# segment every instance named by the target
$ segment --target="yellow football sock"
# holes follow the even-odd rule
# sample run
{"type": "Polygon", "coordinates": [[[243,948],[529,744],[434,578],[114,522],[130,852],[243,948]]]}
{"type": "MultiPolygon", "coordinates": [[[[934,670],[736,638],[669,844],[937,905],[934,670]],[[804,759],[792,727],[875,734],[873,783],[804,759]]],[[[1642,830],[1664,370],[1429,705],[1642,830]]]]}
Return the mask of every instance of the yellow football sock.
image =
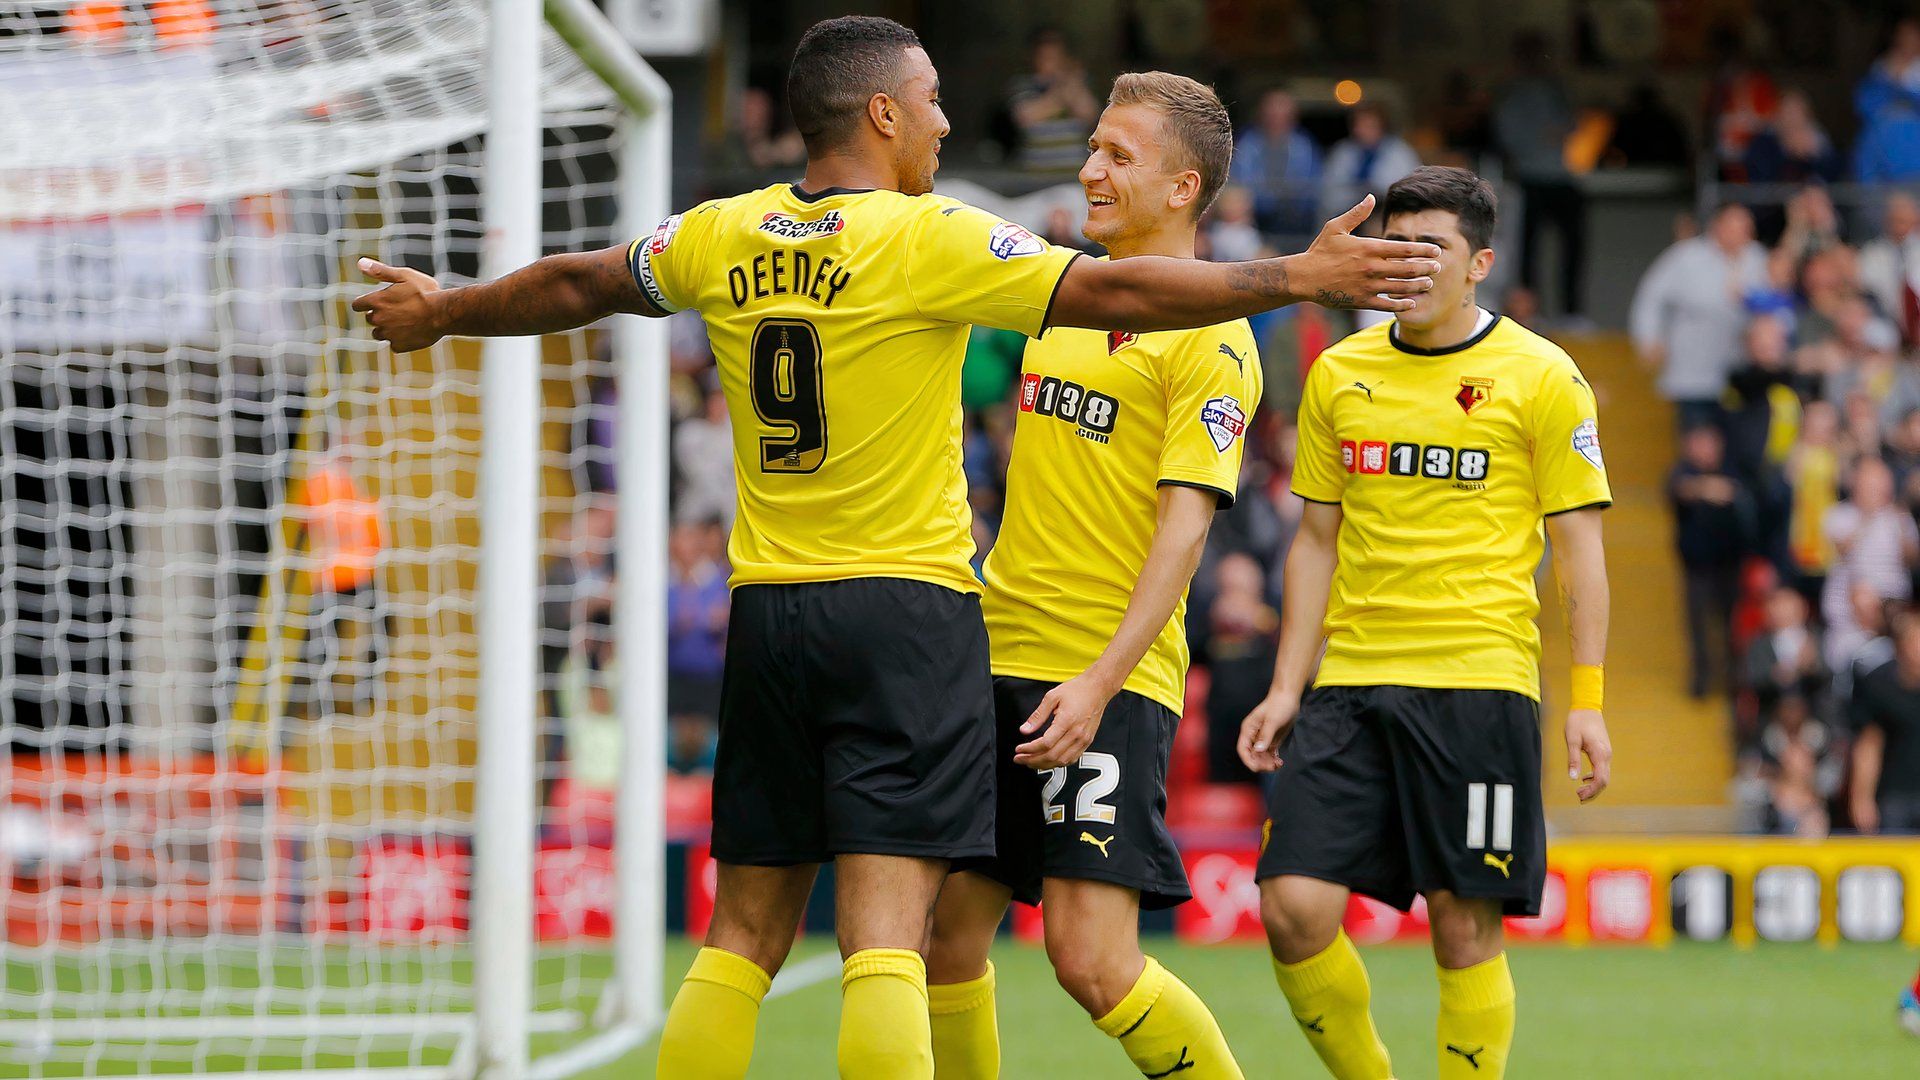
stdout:
{"type": "Polygon", "coordinates": [[[1124,999],[1113,1010],[1094,1023],[1104,1033],[1117,1039],[1131,1060],[1145,1077],[1164,1077],[1180,1073],[1180,1080],[1240,1080],[1243,1076],[1212,1014],[1191,989],[1152,958],[1147,956],[1144,971],[1124,999]]]}
{"type": "Polygon", "coordinates": [[[995,1006],[995,970],[989,960],[984,974],[976,979],[958,983],[928,985],[928,996],[935,1075],[942,1080],[995,1080],[1000,1074],[1001,1057],[995,1006]]]}
{"type": "Polygon", "coordinates": [[[1483,962],[1460,970],[1439,969],[1440,1006],[1438,1024],[1439,1077],[1443,1080],[1497,1080],[1504,1075],[1515,1026],[1515,992],[1505,952],[1483,962]]]}
{"type": "Polygon", "coordinates": [[[839,1072],[843,1080],[932,1080],[933,1064],[928,995],[924,959],[913,950],[863,949],[846,958],[842,978],[843,1002],[838,1044],[839,1072]]]}
{"type": "Polygon", "coordinates": [[[1327,949],[1294,965],[1274,960],[1276,978],[1294,1016],[1314,1049],[1336,1080],[1386,1080],[1392,1076],[1391,1060],[1370,1015],[1370,984],[1361,958],[1343,929],[1327,949]]]}
{"type": "Polygon", "coordinates": [[[746,1075],[752,1053],[758,1012],[772,980],[768,973],[743,956],[708,946],[699,951],[673,1001],[662,1034],[656,1075],[664,1080],[738,1080],[746,1075]]]}

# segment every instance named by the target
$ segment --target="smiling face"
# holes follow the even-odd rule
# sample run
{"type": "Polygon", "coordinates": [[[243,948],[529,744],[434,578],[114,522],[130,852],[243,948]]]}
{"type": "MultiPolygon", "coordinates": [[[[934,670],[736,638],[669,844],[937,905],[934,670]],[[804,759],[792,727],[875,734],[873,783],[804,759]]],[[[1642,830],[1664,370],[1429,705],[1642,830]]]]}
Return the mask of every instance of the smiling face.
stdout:
{"type": "Polygon", "coordinates": [[[1169,161],[1163,117],[1146,104],[1109,105],[1089,140],[1090,154],[1079,175],[1088,200],[1088,215],[1082,231],[1087,238],[1108,247],[1158,231],[1173,217],[1189,217],[1191,204],[1202,187],[1197,170],[1175,168],[1169,161]]]}
{"type": "Polygon", "coordinates": [[[1489,247],[1475,250],[1462,231],[1457,212],[1427,208],[1417,212],[1392,214],[1386,221],[1384,237],[1389,240],[1427,242],[1441,248],[1438,272],[1433,273],[1433,290],[1417,296],[1414,308],[1397,313],[1397,321],[1406,326],[1419,329],[1435,326],[1462,308],[1475,304],[1477,286],[1486,279],[1493,265],[1494,253],[1489,247]]]}
{"type": "Polygon", "coordinates": [[[884,133],[891,127],[894,166],[900,191],[909,195],[925,194],[933,189],[934,176],[938,169],[941,141],[951,130],[942,108],[938,74],[924,50],[913,46],[902,55],[898,93],[894,96],[878,95],[869,110],[881,114],[875,118],[884,133]]]}

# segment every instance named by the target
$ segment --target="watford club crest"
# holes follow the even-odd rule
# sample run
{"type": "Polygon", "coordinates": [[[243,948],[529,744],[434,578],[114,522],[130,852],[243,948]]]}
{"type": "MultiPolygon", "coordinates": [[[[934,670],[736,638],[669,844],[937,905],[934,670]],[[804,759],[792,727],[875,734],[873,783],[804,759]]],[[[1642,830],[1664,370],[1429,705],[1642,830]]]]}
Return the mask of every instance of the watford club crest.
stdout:
{"type": "Polygon", "coordinates": [[[1107,336],[1110,356],[1123,348],[1136,342],[1139,337],[1138,333],[1115,331],[1110,331],[1107,336]]]}
{"type": "Polygon", "coordinates": [[[1493,383],[1493,379],[1474,377],[1463,377],[1455,400],[1465,413],[1470,414],[1488,399],[1493,383]]]}

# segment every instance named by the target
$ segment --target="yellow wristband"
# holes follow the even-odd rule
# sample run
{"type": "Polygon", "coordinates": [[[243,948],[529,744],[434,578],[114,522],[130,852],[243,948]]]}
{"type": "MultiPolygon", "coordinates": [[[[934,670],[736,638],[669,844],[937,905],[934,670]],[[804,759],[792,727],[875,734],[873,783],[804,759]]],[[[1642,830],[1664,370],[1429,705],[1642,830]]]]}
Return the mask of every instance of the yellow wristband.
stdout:
{"type": "Polygon", "coordinates": [[[1598,665],[1577,664],[1572,667],[1571,688],[1571,708],[1577,710],[1602,710],[1604,697],[1604,666],[1598,665]]]}

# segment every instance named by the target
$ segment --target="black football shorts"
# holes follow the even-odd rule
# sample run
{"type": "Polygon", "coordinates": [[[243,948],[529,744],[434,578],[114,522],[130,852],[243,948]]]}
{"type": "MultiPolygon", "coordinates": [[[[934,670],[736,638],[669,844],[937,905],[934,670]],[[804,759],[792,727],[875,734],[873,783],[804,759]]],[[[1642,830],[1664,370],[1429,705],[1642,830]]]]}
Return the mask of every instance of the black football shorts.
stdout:
{"type": "Polygon", "coordinates": [[[1076,764],[1041,773],[1013,761],[1016,747],[1034,738],[1018,730],[1056,683],[1002,676],[993,679],[998,743],[998,856],[968,867],[1012,888],[1016,901],[1038,904],[1044,877],[1102,881],[1137,889],[1144,910],[1169,908],[1190,899],[1191,892],[1182,861],[1166,823],[1166,778],[1178,715],[1158,701],[1124,690],[1109,703],[1093,739],[1076,764]]]}
{"type": "Polygon", "coordinates": [[[1339,883],[1405,911],[1417,893],[1445,890],[1464,897],[1498,899],[1507,915],[1538,915],[1546,871],[1545,827],[1540,782],[1542,762],[1538,703],[1525,695],[1501,690],[1437,689],[1394,686],[1334,687],[1312,689],[1278,749],[1283,764],[1270,781],[1267,824],[1257,870],[1260,880],[1294,873],[1339,883]]]}
{"type": "Polygon", "coordinates": [[[855,852],[955,859],[993,854],[994,744],[988,645],[978,597],[930,583],[889,577],[815,583],[743,585],[732,591],[714,783],[713,856],[721,863],[788,866],[855,852]]]}

